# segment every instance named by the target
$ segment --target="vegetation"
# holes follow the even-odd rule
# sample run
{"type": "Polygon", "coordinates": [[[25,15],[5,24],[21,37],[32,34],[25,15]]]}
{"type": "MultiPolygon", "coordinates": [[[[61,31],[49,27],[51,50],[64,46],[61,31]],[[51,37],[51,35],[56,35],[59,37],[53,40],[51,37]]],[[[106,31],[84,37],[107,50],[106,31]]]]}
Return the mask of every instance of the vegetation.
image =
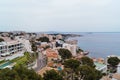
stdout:
{"type": "MultiPolygon", "coordinates": [[[[66,76],[72,76],[70,78],[73,80],[76,70],[80,65],[80,62],[78,60],[71,59],[67,60],[64,62],[65,69],[66,68],[70,68],[65,70],[70,70],[68,71],[67,72],[68,75],[66,76]],[[70,74],[69,75],[69,73],[70,73],[70,74]]],[[[68,79],[69,79],[69,78],[68,77],[68,79]]]]}
{"type": "Polygon", "coordinates": [[[58,50],[59,54],[63,60],[68,59],[70,59],[72,57],[72,53],[67,49],[62,49],[62,48],[58,50]]]}
{"type": "Polygon", "coordinates": [[[5,40],[1,38],[0,37],[0,42],[3,42],[5,40]]]}
{"type": "Polygon", "coordinates": [[[117,66],[120,62],[120,60],[116,57],[112,57],[108,58],[108,63],[112,66],[117,66]]]}
{"type": "Polygon", "coordinates": [[[6,60],[2,60],[1,62],[0,60],[0,64],[4,63],[5,61],[6,63],[6,60]]]}
{"type": "Polygon", "coordinates": [[[0,70],[0,80],[42,80],[41,76],[37,74],[34,70],[30,69],[28,69],[20,65],[20,66],[15,67],[12,69],[8,69],[8,68],[0,70]]]}
{"type": "Polygon", "coordinates": [[[43,78],[34,72],[35,71],[31,69],[29,70],[22,64],[24,64],[32,62],[31,60],[34,60],[37,54],[30,54],[27,52],[24,54],[26,55],[20,58],[17,58],[11,61],[18,63],[16,64],[20,64],[17,66],[16,66],[12,69],[6,69],[8,68],[1,70],[0,71],[0,80],[100,80],[102,76],[102,73],[99,71],[95,69],[93,62],[90,58],[86,57],[84,57],[80,60],[72,59],[66,59],[64,63],[64,65],[65,69],[61,71],[50,70],[43,74],[43,78]]]}
{"type": "Polygon", "coordinates": [[[65,68],[71,68],[74,72],[76,68],[77,69],[79,67],[80,63],[78,60],[70,59],[68,61],[67,59],[64,63],[65,68]]]}
{"type": "Polygon", "coordinates": [[[56,40],[56,37],[53,37],[53,40],[56,40]]]}
{"type": "Polygon", "coordinates": [[[78,53],[83,52],[85,51],[80,48],[78,48],[76,52],[78,53]]]}
{"type": "Polygon", "coordinates": [[[33,53],[31,54],[27,52],[26,53],[25,51],[24,56],[16,58],[12,60],[11,61],[11,62],[15,62],[17,64],[14,66],[24,65],[22,66],[27,66],[29,64],[34,62],[37,56],[37,53],[33,53]]]}
{"type": "Polygon", "coordinates": [[[46,46],[45,48],[44,46],[44,50],[48,49],[49,47],[50,49],[50,46],[46,46]]]}
{"type": "Polygon", "coordinates": [[[119,60],[117,57],[112,57],[108,58],[108,65],[109,63],[108,67],[108,71],[112,73],[115,73],[117,70],[117,66],[120,62],[120,58],[119,60]]]}
{"type": "Polygon", "coordinates": [[[80,75],[80,80],[82,79],[83,80],[99,80],[102,76],[101,72],[96,70],[95,69],[91,67],[86,65],[83,65],[79,67],[78,71],[80,75]]]}
{"type": "Polygon", "coordinates": [[[73,59],[69,59],[64,62],[64,67],[65,65],[64,73],[67,74],[63,77],[65,77],[65,80],[97,80],[101,79],[102,75],[101,71],[96,70],[93,62],[90,58],[86,57],[83,57],[80,61],[78,60],[73,59]]]}
{"type": "Polygon", "coordinates": [[[49,42],[49,38],[47,37],[39,37],[41,38],[37,39],[37,41],[45,42],[49,42]]]}
{"type": "Polygon", "coordinates": [[[91,67],[95,67],[93,60],[88,57],[82,57],[81,59],[81,63],[82,65],[86,65],[91,67]]]}
{"type": "Polygon", "coordinates": [[[46,80],[64,80],[62,76],[63,75],[61,75],[57,72],[54,70],[49,70],[51,71],[46,71],[46,73],[44,73],[44,75],[43,79],[46,80]]]}
{"type": "Polygon", "coordinates": [[[37,50],[37,45],[36,47],[35,42],[31,42],[32,46],[31,44],[32,50],[32,51],[36,52],[37,50]]]}

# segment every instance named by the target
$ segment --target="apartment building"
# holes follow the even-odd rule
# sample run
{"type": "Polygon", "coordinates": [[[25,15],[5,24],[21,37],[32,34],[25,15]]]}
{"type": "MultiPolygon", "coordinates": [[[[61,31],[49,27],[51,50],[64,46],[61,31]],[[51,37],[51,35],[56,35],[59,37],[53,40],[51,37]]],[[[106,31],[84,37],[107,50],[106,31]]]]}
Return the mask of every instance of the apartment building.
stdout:
{"type": "Polygon", "coordinates": [[[33,52],[32,49],[30,41],[26,39],[22,38],[16,38],[16,40],[17,40],[21,43],[22,43],[26,52],[33,52]]]}
{"type": "Polygon", "coordinates": [[[76,51],[77,49],[77,45],[75,44],[70,44],[64,43],[62,47],[63,48],[70,50],[73,56],[76,56],[77,55],[76,51]]]}
{"type": "Polygon", "coordinates": [[[20,42],[15,40],[15,41],[4,42],[0,42],[0,57],[3,56],[12,55],[12,54],[20,52],[24,50],[24,45],[20,42]]]}

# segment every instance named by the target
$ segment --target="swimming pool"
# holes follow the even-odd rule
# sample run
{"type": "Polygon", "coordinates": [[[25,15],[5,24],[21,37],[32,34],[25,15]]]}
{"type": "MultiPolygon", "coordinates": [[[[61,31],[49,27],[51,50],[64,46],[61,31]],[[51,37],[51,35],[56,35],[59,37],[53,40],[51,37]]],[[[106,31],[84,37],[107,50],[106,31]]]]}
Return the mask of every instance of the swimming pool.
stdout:
{"type": "Polygon", "coordinates": [[[0,69],[3,69],[13,63],[9,62],[5,62],[7,63],[4,63],[0,65],[0,69]]]}
{"type": "Polygon", "coordinates": [[[58,70],[61,71],[63,69],[60,67],[58,67],[58,70]]]}

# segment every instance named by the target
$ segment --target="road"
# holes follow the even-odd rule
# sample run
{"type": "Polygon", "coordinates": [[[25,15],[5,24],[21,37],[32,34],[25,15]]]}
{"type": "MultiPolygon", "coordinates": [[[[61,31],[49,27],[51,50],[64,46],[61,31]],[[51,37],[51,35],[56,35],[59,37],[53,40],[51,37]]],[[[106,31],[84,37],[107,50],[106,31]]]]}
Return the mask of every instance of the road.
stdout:
{"type": "Polygon", "coordinates": [[[46,57],[41,53],[40,52],[37,60],[37,66],[34,70],[37,72],[44,67],[45,67],[47,62],[46,61],[46,57]]]}

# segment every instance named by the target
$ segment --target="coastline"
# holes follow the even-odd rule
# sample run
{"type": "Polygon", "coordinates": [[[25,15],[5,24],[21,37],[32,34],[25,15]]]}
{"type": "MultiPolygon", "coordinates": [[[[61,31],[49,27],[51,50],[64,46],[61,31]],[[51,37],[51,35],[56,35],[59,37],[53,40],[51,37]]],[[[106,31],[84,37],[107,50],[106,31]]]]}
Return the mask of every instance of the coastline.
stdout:
{"type": "Polygon", "coordinates": [[[110,33],[91,33],[93,34],[79,33],[83,35],[83,37],[70,37],[67,39],[72,40],[70,39],[77,40],[78,40],[78,46],[83,49],[83,50],[88,51],[90,52],[89,56],[93,58],[99,58],[101,57],[105,59],[107,56],[112,55],[118,55],[119,57],[120,53],[119,55],[120,50],[120,48],[119,50],[120,45],[117,44],[120,44],[120,36],[119,38],[120,34],[120,33],[112,33],[114,34],[110,33]]]}
{"type": "Polygon", "coordinates": [[[64,40],[68,40],[69,38],[82,37],[84,35],[76,34],[60,34],[62,35],[64,40]]]}

